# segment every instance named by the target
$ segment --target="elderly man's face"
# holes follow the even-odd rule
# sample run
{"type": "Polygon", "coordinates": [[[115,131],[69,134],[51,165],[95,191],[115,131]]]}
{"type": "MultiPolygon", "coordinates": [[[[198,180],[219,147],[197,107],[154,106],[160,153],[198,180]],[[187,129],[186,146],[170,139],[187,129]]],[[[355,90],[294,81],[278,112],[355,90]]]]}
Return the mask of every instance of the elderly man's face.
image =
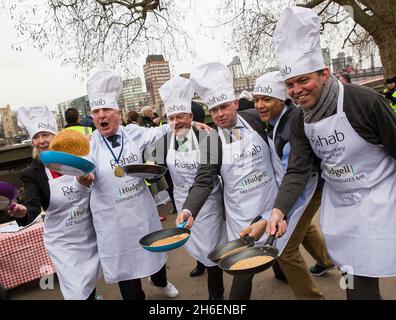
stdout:
{"type": "Polygon", "coordinates": [[[305,109],[310,109],[314,107],[319,100],[323,91],[323,88],[330,75],[328,69],[324,69],[322,73],[314,72],[293,77],[285,81],[285,85],[286,85],[289,96],[292,98],[293,102],[305,109]]]}
{"type": "Polygon", "coordinates": [[[192,113],[177,113],[179,114],[175,114],[168,117],[168,122],[171,128],[171,129],[175,134],[177,137],[185,136],[190,129],[191,127],[192,117],[192,113]]]}
{"type": "Polygon", "coordinates": [[[108,137],[114,134],[118,131],[119,126],[121,122],[121,115],[120,111],[116,109],[106,108],[100,108],[102,109],[97,109],[93,111],[93,121],[97,129],[104,137],[108,137]]]}
{"type": "Polygon", "coordinates": [[[236,123],[237,119],[238,101],[239,100],[235,100],[232,102],[226,103],[219,106],[217,106],[209,110],[210,113],[215,124],[219,127],[225,129],[223,128],[227,128],[229,129],[234,127],[236,123]]]}

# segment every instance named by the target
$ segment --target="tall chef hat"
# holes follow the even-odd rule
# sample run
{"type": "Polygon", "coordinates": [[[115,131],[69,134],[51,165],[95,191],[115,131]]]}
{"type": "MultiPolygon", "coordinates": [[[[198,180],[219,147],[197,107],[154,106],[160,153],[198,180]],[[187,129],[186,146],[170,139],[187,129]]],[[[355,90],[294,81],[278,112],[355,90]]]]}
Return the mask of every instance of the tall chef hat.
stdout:
{"type": "Polygon", "coordinates": [[[239,96],[239,99],[245,99],[249,101],[253,101],[253,97],[251,93],[245,90],[242,90],[242,91],[239,96]]]}
{"type": "Polygon", "coordinates": [[[282,13],[276,26],[272,40],[276,59],[283,79],[286,80],[296,76],[321,70],[325,67],[324,61],[320,45],[320,17],[311,9],[299,7],[288,7],[282,13]]]}
{"type": "Polygon", "coordinates": [[[117,99],[123,87],[122,80],[121,76],[118,71],[111,69],[107,67],[102,67],[95,72],[88,80],[87,85],[87,90],[91,111],[98,109],[103,108],[119,109],[117,99]]]}
{"type": "Polygon", "coordinates": [[[217,106],[225,103],[234,101],[236,98],[233,86],[233,79],[231,71],[224,65],[220,63],[207,63],[197,67],[191,72],[190,79],[194,89],[208,107],[209,110],[217,106]]]}
{"type": "Polygon", "coordinates": [[[179,113],[191,113],[191,104],[192,98],[194,94],[194,90],[190,80],[179,76],[176,76],[163,84],[159,89],[159,93],[161,98],[164,103],[165,111],[168,116],[179,113]]]}
{"type": "Polygon", "coordinates": [[[25,128],[27,130],[31,140],[37,132],[49,132],[55,134],[59,131],[58,130],[55,115],[48,107],[43,105],[44,106],[28,107],[22,107],[18,109],[16,113],[18,125],[25,128]]]}
{"type": "Polygon", "coordinates": [[[282,77],[279,71],[273,71],[275,72],[270,72],[263,75],[256,79],[255,85],[254,87],[254,91],[252,92],[253,96],[268,96],[276,98],[282,100],[286,100],[286,88],[282,77]]]}

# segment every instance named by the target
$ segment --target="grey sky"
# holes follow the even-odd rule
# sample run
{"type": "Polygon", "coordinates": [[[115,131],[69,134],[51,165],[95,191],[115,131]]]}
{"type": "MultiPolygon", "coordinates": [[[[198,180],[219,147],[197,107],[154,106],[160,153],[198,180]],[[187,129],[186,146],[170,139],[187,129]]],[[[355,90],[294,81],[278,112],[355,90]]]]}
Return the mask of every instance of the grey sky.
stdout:
{"type": "MultiPolygon", "coordinates": [[[[13,111],[22,106],[48,105],[51,109],[55,109],[57,104],[86,94],[85,82],[75,75],[76,73],[73,66],[62,66],[59,61],[47,59],[44,53],[32,48],[25,48],[21,53],[11,50],[11,44],[19,41],[7,13],[0,13],[0,108],[10,104],[13,111]]],[[[211,31],[197,35],[197,28],[203,17],[210,19],[210,14],[215,6],[214,2],[207,2],[212,4],[199,9],[201,13],[191,10],[194,14],[186,17],[189,33],[194,36],[193,45],[197,54],[194,60],[178,61],[170,60],[171,70],[172,75],[191,71],[193,65],[209,61],[217,61],[227,64],[231,61],[234,54],[225,48],[220,33],[211,31]]],[[[140,76],[144,83],[143,66],[146,57],[138,57],[138,67],[136,76],[140,76]]],[[[187,5],[197,5],[194,0],[187,5]]]]}

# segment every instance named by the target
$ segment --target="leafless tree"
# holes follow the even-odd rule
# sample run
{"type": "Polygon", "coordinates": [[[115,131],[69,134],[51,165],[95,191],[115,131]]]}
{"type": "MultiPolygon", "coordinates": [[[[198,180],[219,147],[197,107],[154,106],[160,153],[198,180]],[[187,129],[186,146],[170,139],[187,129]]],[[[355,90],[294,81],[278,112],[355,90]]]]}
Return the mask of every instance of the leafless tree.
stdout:
{"type": "Polygon", "coordinates": [[[322,33],[325,41],[332,43],[341,42],[342,48],[349,47],[364,55],[370,55],[374,50],[378,49],[382,64],[384,67],[385,77],[396,75],[396,60],[392,54],[394,50],[394,23],[396,19],[396,0],[284,0],[279,1],[269,0],[265,1],[253,0],[227,0],[220,10],[224,18],[223,24],[233,25],[233,35],[230,44],[249,60],[251,66],[259,70],[274,64],[271,38],[281,11],[286,7],[292,5],[298,5],[315,9],[322,18],[322,33]]]}
{"type": "Polygon", "coordinates": [[[173,0],[28,0],[0,0],[8,10],[21,39],[13,45],[14,50],[22,50],[26,46],[30,45],[45,52],[51,58],[61,58],[64,64],[73,64],[85,73],[95,66],[102,62],[128,71],[136,65],[136,58],[146,54],[166,53],[179,57],[180,53],[187,51],[191,53],[187,34],[179,27],[178,22],[183,20],[183,11],[178,9],[173,0]]]}

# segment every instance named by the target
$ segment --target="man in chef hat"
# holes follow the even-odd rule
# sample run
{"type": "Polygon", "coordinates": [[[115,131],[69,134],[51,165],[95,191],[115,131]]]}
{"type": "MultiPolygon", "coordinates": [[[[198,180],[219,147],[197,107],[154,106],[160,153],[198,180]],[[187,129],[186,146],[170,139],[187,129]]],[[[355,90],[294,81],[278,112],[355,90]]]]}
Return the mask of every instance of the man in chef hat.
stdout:
{"type": "Polygon", "coordinates": [[[348,273],[348,277],[353,277],[353,287],[347,285],[347,299],[381,299],[378,277],[396,276],[396,256],[392,255],[396,242],[396,221],[393,217],[396,204],[396,150],[394,146],[396,135],[396,117],[384,98],[369,88],[348,84],[343,85],[325,68],[320,46],[320,19],[313,10],[300,7],[291,7],[284,10],[277,24],[273,38],[275,56],[290,97],[300,108],[291,123],[291,150],[287,169],[267,227],[267,233],[275,233],[275,224],[289,214],[291,208],[304,188],[315,166],[322,169],[322,176],[325,181],[321,204],[321,227],[330,256],[337,266],[348,273]]]}
{"type": "Polygon", "coordinates": [[[139,241],[142,237],[154,231],[162,229],[157,209],[153,198],[143,179],[132,177],[124,174],[123,166],[143,163],[142,155],[145,148],[166,134],[168,130],[168,125],[155,128],[145,128],[132,124],[124,128],[121,124],[121,115],[117,102],[118,96],[122,88],[122,80],[120,74],[116,71],[105,67],[95,72],[89,79],[87,85],[88,96],[95,125],[97,129],[91,136],[91,151],[88,157],[96,166],[94,174],[78,178],[79,183],[87,186],[92,183],[91,202],[92,215],[97,237],[100,259],[106,283],[118,283],[124,300],[140,300],[145,299],[145,294],[142,289],[141,278],[150,276],[149,282],[158,288],[167,297],[176,297],[179,292],[167,279],[165,264],[168,256],[164,253],[151,253],[140,246],[139,241]]]}
{"type": "MultiPolygon", "coordinates": [[[[159,90],[160,95],[164,105],[168,121],[173,133],[170,139],[170,144],[165,157],[167,166],[171,176],[174,186],[173,192],[177,211],[181,211],[189,190],[193,183],[198,170],[200,158],[200,151],[199,146],[200,136],[198,131],[192,129],[191,124],[192,120],[191,103],[194,91],[190,80],[177,76],[166,82],[159,90]]],[[[207,258],[208,254],[215,248],[226,242],[226,230],[223,215],[224,208],[222,194],[218,176],[216,176],[213,189],[200,212],[191,230],[190,240],[183,246],[191,256],[207,267],[208,273],[208,286],[209,300],[223,299],[224,289],[222,271],[214,262],[207,258]]]]}
{"type": "MultiPolygon", "coordinates": [[[[223,180],[224,190],[223,194],[226,211],[227,236],[229,241],[239,238],[240,231],[244,229],[259,216],[263,215],[262,225],[266,223],[278,189],[271,161],[270,149],[267,140],[265,129],[256,111],[252,109],[243,111],[238,114],[238,101],[234,92],[232,74],[226,66],[220,63],[206,63],[195,68],[191,73],[190,79],[195,90],[208,107],[213,120],[217,127],[210,135],[205,143],[201,143],[201,160],[195,181],[177,218],[177,224],[188,218],[187,227],[191,227],[195,219],[199,219],[199,212],[211,193],[220,174],[223,180]]],[[[250,299],[253,275],[235,277],[231,288],[230,299],[250,299]]],[[[279,222],[280,227],[277,235],[281,235],[286,226],[279,222]]]]}

